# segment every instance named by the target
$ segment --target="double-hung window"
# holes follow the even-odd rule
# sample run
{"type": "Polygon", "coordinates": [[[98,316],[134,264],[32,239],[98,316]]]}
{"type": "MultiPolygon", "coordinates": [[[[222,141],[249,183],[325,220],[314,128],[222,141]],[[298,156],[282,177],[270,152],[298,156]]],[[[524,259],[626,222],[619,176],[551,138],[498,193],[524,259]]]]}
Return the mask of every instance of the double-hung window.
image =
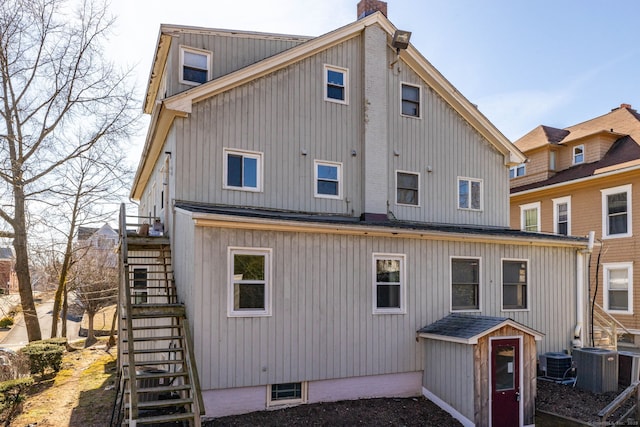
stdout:
{"type": "Polygon", "coordinates": [[[184,46],[180,46],[180,83],[191,85],[198,85],[206,82],[210,80],[211,60],[211,52],[184,46]]]}
{"type": "Polygon", "coordinates": [[[342,163],[319,161],[317,160],[314,162],[315,166],[315,197],[326,198],[334,198],[338,199],[342,197],[342,163]]]}
{"type": "Polygon", "coordinates": [[[397,171],[396,174],[396,202],[400,205],[406,205],[419,206],[420,201],[419,198],[420,174],[411,172],[397,171]]]}
{"type": "Polygon", "coordinates": [[[624,313],[629,314],[633,314],[633,263],[607,263],[603,264],[604,281],[606,288],[604,299],[605,309],[610,312],[624,313]]]}
{"type": "Polygon", "coordinates": [[[540,227],[540,202],[533,203],[527,204],[520,206],[521,214],[521,230],[526,231],[539,232],[541,228],[540,227]]]}
{"type": "Polygon", "coordinates": [[[502,298],[503,296],[502,306],[503,310],[524,310],[528,308],[528,268],[528,262],[525,260],[503,260],[502,289],[502,298]]]}
{"type": "Polygon", "coordinates": [[[420,117],[421,113],[420,105],[421,101],[420,86],[416,86],[407,84],[401,84],[401,111],[403,116],[416,117],[420,117]]]}
{"type": "Polygon", "coordinates": [[[239,248],[229,247],[228,252],[228,269],[229,273],[228,284],[228,315],[237,317],[268,316],[271,311],[271,249],[263,248],[239,248]]]}
{"type": "Polygon", "coordinates": [[[623,186],[602,190],[602,214],[603,222],[602,227],[603,231],[602,234],[604,238],[628,237],[632,237],[632,229],[631,192],[632,186],[630,184],[623,186]]]}
{"type": "Polygon", "coordinates": [[[571,235],[571,196],[553,199],[554,215],[554,233],[562,235],[571,235]]]}
{"type": "Polygon", "coordinates": [[[526,167],[524,163],[514,166],[510,167],[509,172],[509,174],[510,178],[514,178],[518,177],[523,176],[526,174],[526,167]]]}
{"type": "Polygon", "coordinates": [[[451,309],[454,311],[475,310],[479,310],[480,266],[480,260],[477,258],[451,258],[451,309]]]}
{"type": "Polygon", "coordinates": [[[458,209],[481,210],[482,208],[482,180],[469,178],[458,178],[458,209]]]}
{"type": "Polygon", "coordinates": [[[224,149],[224,188],[229,189],[235,189],[249,191],[262,191],[262,153],[246,151],[240,151],[224,149]]]}
{"type": "Polygon", "coordinates": [[[573,164],[579,164],[584,163],[584,145],[580,145],[573,147],[573,164]]]}
{"type": "Polygon", "coordinates": [[[348,104],[348,69],[324,64],[324,90],[325,100],[344,104],[348,104]]]}
{"type": "Polygon", "coordinates": [[[405,255],[399,254],[387,254],[373,253],[373,260],[374,290],[374,313],[404,313],[405,308],[404,299],[406,283],[404,275],[405,255]]]}

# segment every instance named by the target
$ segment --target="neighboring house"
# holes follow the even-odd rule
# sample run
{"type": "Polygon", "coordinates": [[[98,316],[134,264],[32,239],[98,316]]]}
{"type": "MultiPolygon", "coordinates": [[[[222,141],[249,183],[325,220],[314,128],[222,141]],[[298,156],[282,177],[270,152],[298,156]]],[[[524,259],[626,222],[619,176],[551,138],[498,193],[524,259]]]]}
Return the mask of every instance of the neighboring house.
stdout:
{"type": "Polygon", "coordinates": [[[87,227],[78,227],[76,246],[77,256],[91,256],[92,254],[99,253],[107,257],[107,265],[116,267],[118,262],[115,250],[117,246],[119,238],[118,232],[111,227],[107,222],[99,228],[87,227]]]}
{"type": "Polygon", "coordinates": [[[589,267],[590,273],[589,286],[591,298],[595,297],[594,311],[610,314],[627,329],[617,326],[619,332],[627,332],[626,341],[640,345],[640,291],[634,289],[640,284],[640,250],[637,246],[637,238],[640,234],[640,222],[637,215],[640,211],[640,115],[626,103],[604,115],[563,129],[539,126],[514,143],[527,155],[528,161],[511,168],[511,223],[513,228],[565,235],[585,236],[592,230],[602,246],[592,257],[589,267]]]}
{"type": "MultiPolygon", "coordinates": [[[[178,302],[184,303],[206,418],[293,404],[381,396],[412,396],[424,394],[467,425],[487,425],[500,420],[510,425],[533,425],[537,354],[569,349],[587,308],[582,286],[586,278],[587,239],[509,229],[509,167],[524,162],[525,157],[410,44],[406,45],[384,13],[385,2],[361,1],[357,21],[316,38],[167,25],[161,26],[144,107],[152,121],[130,196],[140,202],[139,216],[161,218],[167,235],[155,241],[170,241],[178,302]]],[[[160,316],[160,304],[152,304],[151,290],[145,311],[141,301],[121,299],[127,322],[135,316],[160,316]]],[[[130,325],[121,332],[125,377],[131,379],[134,348],[130,325]]],[[[125,247],[141,250],[154,239],[124,233],[125,247]]],[[[174,349],[158,339],[156,360],[174,349]]],[[[141,387],[146,374],[140,370],[131,385],[141,387]]],[[[131,289],[142,280],[129,270],[131,289]]],[[[171,370],[156,362],[158,372],[171,370]]]]}
{"type": "Polygon", "coordinates": [[[15,258],[12,249],[9,247],[0,247],[0,294],[5,294],[16,293],[18,289],[17,277],[15,271],[15,258]]]}

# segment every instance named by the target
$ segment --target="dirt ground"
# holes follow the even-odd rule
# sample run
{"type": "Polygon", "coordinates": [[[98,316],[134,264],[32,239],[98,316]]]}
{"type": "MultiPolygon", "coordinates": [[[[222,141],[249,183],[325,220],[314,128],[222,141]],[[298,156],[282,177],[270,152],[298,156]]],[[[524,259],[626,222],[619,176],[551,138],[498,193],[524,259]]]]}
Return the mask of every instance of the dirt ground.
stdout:
{"type": "MultiPolygon", "coordinates": [[[[31,391],[21,413],[10,425],[17,427],[53,427],[66,426],[91,427],[108,426],[115,394],[113,383],[115,376],[115,347],[107,354],[103,341],[90,348],[67,353],[63,361],[62,369],[56,377],[38,382],[31,391]]],[[[304,405],[278,410],[256,412],[242,415],[219,418],[208,422],[207,427],[308,425],[313,426],[460,426],[459,422],[424,397],[358,400],[304,405]]],[[[595,423],[599,421],[597,413],[614,399],[618,393],[595,394],[564,385],[538,380],[537,409],[555,413],[584,422],[595,423]]],[[[566,425],[551,423],[544,426],[566,425]]],[[[625,425],[638,425],[632,421],[625,425]]]]}
{"type": "Polygon", "coordinates": [[[60,372],[55,377],[37,382],[30,391],[27,400],[23,403],[21,413],[11,422],[11,426],[22,427],[28,426],[39,427],[83,426],[108,426],[115,395],[112,384],[115,371],[115,361],[117,353],[114,348],[107,354],[103,341],[87,349],[83,349],[65,354],[60,372]]]}
{"type": "Polygon", "coordinates": [[[242,415],[219,418],[207,423],[207,427],[258,426],[293,426],[298,425],[321,426],[416,426],[461,426],[459,422],[424,397],[417,398],[373,399],[312,404],[277,410],[256,412],[242,415]]]}

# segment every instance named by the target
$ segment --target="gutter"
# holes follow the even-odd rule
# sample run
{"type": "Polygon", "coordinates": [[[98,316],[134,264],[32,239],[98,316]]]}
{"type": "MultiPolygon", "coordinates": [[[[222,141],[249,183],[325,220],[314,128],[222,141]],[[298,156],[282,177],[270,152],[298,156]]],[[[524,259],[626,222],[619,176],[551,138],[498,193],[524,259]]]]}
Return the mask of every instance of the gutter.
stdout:
{"type": "Polygon", "coordinates": [[[534,188],[513,193],[510,194],[510,198],[514,196],[520,196],[525,195],[532,194],[536,192],[544,190],[544,191],[559,188],[570,185],[579,183],[586,182],[604,177],[614,176],[619,174],[636,171],[640,170],[640,165],[637,166],[615,170],[616,171],[606,172],[599,174],[577,179],[539,187],[534,188]]]}

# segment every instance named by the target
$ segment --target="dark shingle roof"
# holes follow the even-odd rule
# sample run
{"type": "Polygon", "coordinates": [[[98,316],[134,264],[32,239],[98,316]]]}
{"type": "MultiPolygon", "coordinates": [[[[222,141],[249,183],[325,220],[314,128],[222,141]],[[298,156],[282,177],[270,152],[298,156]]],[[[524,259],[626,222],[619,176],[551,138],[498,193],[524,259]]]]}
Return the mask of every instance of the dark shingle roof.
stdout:
{"type": "Polygon", "coordinates": [[[420,329],[418,332],[451,337],[467,339],[471,338],[499,325],[509,319],[505,317],[494,317],[475,315],[451,314],[431,324],[420,329]]]}
{"type": "Polygon", "coordinates": [[[494,317],[488,316],[453,313],[431,324],[424,327],[416,332],[426,335],[430,338],[473,344],[477,343],[477,339],[496,329],[508,324],[535,336],[539,340],[543,334],[527,327],[506,317],[494,317]]]}
{"type": "Polygon", "coordinates": [[[532,189],[575,180],[595,175],[598,170],[619,164],[622,169],[627,162],[629,162],[640,159],[640,145],[629,136],[625,136],[617,140],[606,153],[600,161],[577,165],[564,170],[560,171],[550,178],[545,180],[517,187],[511,189],[511,194],[532,189]]]}
{"type": "Polygon", "coordinates": [[[395,229],[450,233],[481,236],[497,236],[501,237],[549,240],[571,243],[587,243],[588,239],[581,237],[557,235],[550,233],[537,233],[499,227],[481,226],[404,221],[393,219],[388,219],[372,221],[357,217],[343,215],[321,214],[241,207],[214,205],[180,201],[176,201],[175,207],[194,213],[217,214],[251,218],[255,218],[313,223],[330,224],[350,226],[364,226],[386,227],[395,229]]]}

